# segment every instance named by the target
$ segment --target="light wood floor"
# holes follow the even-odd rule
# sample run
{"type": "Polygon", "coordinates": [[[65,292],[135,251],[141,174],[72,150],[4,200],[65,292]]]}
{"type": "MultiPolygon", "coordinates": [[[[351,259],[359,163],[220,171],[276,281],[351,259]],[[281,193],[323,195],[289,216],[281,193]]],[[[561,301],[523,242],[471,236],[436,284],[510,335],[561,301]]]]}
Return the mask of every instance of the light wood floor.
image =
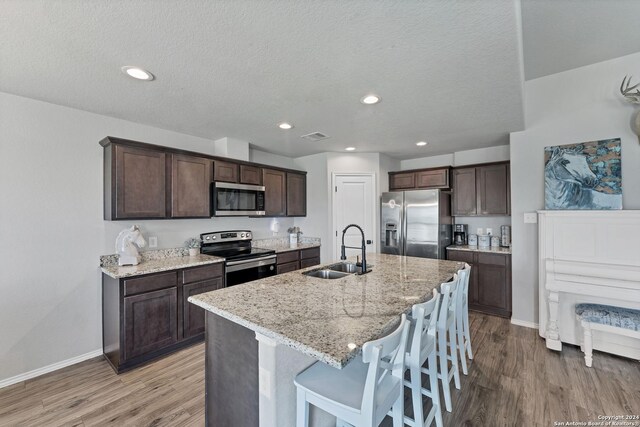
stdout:
{"type": "MultiPolygon", "coordinates": [[[[462,390],[453,392],[453,415],[445,412],[444,421],[446,426],[552,426],[554,421],[596,421],[598,415],[640,414],[640,362],[594,352],[594,368],[586,368],[578,348],[566,345],[562,354],[548,351],[535,330],[512,325],[507,320],[473,313],[470,317],[475,358],[469,369],[469,375],[462,378],[462,390]]],[[[184,426],[204,426],[204,345],[197,345],[134,371],[117,376],[103,359],[97,358],[0,390],[0,426],[81,426],[85,425],[184,426]]]]}

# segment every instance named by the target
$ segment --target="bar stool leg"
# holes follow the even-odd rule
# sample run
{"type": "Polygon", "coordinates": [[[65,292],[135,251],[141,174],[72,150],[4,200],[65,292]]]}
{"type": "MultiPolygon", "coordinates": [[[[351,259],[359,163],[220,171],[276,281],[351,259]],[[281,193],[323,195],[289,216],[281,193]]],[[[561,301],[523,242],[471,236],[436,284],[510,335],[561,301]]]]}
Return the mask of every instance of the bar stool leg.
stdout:
{"type": "Polygon", "coordinates": [[[453,375],[454,377],[454,382],[456,389],[460,390],[461,386],[460,382],[460,378],[458,362],[458,358],[456,344],[457,339],[455,330],[453,331],[450,330],[449,333],[451,357],[453,375]]]}
{"type": "Polygon", "coordinates": [[[448,360],[447,355],[446,332],[438,333],[438,348],[440,367],[440,374],[439,376],[441,380],[444,396],[446,410],[451,413],[452,411],[451,395],[449,379],[448,360]]]}
{"type": "Polygon", "coordinates": [[[305,391],[298,388],[297,393],[297,397],[296,420],[296,427],[309,427],[309,404],[306,400],[305,391]]]}
{"type": "Polygon", "coordinates": [[[432,404],[435,408],[435,418],[437,427],[443,427],[442,413],[441,408],[439,388],[438,382],[437,369],[437,355],[435,350],[429,357],[428,360],[429,367],[430,389],[432,404]]]}

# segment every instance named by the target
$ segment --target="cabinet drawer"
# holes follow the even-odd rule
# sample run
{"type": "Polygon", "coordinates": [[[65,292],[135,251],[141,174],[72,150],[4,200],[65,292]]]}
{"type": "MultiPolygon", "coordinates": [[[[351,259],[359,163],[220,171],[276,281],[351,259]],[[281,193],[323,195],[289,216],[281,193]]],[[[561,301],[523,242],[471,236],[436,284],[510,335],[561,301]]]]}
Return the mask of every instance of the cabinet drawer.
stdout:
{"type": "Polygon", "coordinates": [[[300,260],[300,267],[301,269],[313,266],[320,264],[320,259],[319,257],[315,257],[313,258],[309,258],[300,260]]]}
{"type": "Polygon", "coordinates": [[[129,296],[158,290],[170,287],[175,287],[177,284],[177,274],[176,270],[171,272],[157,274],[124,280],[124,296],[129,296]]]}
{"type": "Polygon", "coordinates": [[[304,249],[300,251],[300,259],[319,258],[320,256],[320,248],[315,247],[317,248],[314,248],[304,249]]]}
{"type": "Polygon", "coordinates": [[[465,262],[469,264],[474,264],[474,253],[472,252],[453,250],[447,250],[447,259],[449,260],[456,261],[465,262]]]}
{"type": "Polygon", "coordinates": [[[494,254],[482,253],[478,253],[478,263],[481,264],[492,265],[503,266],[507,266],[507,256],[509,255],[494,254]]]}
{"type": "Polygon", "coordinates": [[[213,278],[222,276],[223,272],[223,267],[221,262],[217,264],[208,265],[186,269],[182,271],[182,283],[185,284],[194,282],[213,278]]]}
{"type": "Polygon", "coordinates": [[[295,250],[294,250],[286,252],[280,253],[277,254],[277,264],[282,264],[291,262],[296,261],[298,261],[299,257],[299,252],[301,251],[295,250]]]}
{"type": "Polygon", "coordinates": [[[281,274],[290,272],[295,271],[299,269],[299,266],[298,261],[288,262],[290,263],[278,264],[277,267],[277,274],[281,274]]]}

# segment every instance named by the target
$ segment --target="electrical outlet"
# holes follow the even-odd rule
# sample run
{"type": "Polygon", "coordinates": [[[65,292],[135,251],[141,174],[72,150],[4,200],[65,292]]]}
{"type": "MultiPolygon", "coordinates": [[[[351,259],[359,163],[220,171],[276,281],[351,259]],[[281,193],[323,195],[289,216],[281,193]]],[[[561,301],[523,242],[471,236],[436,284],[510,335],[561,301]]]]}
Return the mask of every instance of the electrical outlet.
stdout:
{"type": "Polygon", "coordinates": [[[149,248],[156,248],[158,243],[157,242],[157,236],[150,236],[148,240],[149,240],[149,248]]]}
{"type": "Polygon", "coordinates": [[[524,223],[537,223],[537,213],[535,212],[528,212],[524,213],[524,223]]]}

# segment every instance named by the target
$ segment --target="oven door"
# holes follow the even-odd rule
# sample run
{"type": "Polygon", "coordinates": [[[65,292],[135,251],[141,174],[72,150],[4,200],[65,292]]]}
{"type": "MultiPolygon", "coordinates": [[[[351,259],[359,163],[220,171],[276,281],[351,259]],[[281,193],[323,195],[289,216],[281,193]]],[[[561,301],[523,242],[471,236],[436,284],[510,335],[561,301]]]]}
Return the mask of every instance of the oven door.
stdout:
{"type": "Polygon", "coordinates": [[[230,261],[226,263],[226,287],[231,286],[276,275],[276,255],[270,255],[270,256],[239,261],[230,261]]]}
{"type": "Polygon", "coordinates": [[[265,187],[263,186],[216,182],[212,186],[212,212],[213,216],[265,216],[265,187]]]}

